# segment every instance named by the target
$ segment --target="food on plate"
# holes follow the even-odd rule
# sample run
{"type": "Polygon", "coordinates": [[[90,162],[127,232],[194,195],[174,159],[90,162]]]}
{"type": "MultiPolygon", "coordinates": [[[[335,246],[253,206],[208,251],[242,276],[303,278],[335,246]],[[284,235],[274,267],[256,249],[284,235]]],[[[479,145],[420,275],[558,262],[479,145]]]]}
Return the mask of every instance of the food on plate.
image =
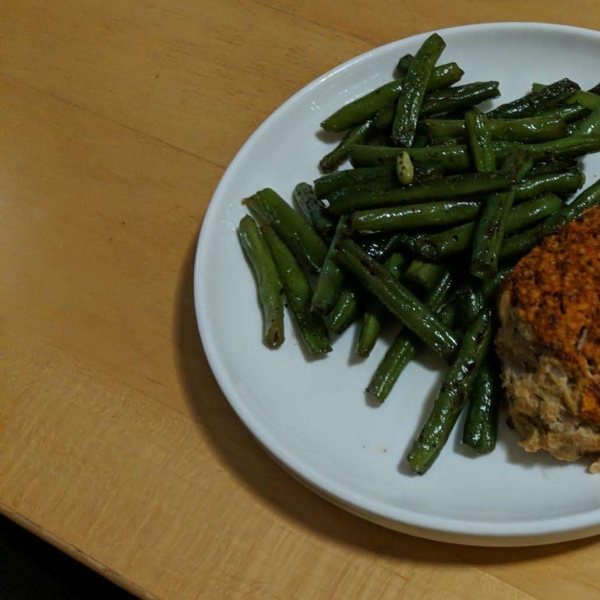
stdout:
{"type": "MultiPolygon", "coordinates": [[[[415,54],[399,58],[395,79],[348,103],[320,123],[324,130],[341,133],[339,142],[319,163],[324,174],[312,183],[298,183],[291,204],[269,187],[242,201],[251,214],[240,223],[241,240],[255,270],[263,312],[264,344],[274,348],[283,341],[282,303],[284,295],[307,353],[322,358],[333,348],[331,333],[340,335],[356,321],[359,325],[355,354],[367,360],[385,330],[394,326],[396,335],[366,386],[367,394],[383,403],[421,348],[429,347],[447,362],[448,369],[431,412],[406,458],[416,474],[426,473],[442,450],[463,410],[467,410],[461,440],[476,453],[485,454],[495,449],[500,393],[500,369],[493,341],[497,326],[497,294],[504,280],[502,341],[514,334],[516,318],[506,305],[507,292],[516,298],[515,282],[536,256],[551,254],[552,236],[590,225],[589,209],[600,203],[600,181],[572,198],[586,183],[579,157],[600,151],[600,96],[565,77],[547,85],[533,84],[531,92],[485,112],[481,103],[500,96],[499,81],[482,81],[456,85],[465,73],[456,63],[435,66],[446,45],[440,36],[434,33],[415,54]],[[349,157],[352,168],[336,171],[349,157]]],[[[539,384],[538,364],[526,364],[534,384],[526,386],[510,361],[505,363],[505,381],[514,396],[510,411],[516,428],[527,437],[527,448],[546,447],[560,457],[575,457],[588,451],[585,442],[566,437],[554,438],[546,430],[546,417],[533,412],[532,388],[539,384]],[[526,401],[519,396],[523,387],[530,391],[526,401]]],[[[584,374],[569,370],[567,376],[587,403],[569,417],[579,436],[582,422],[592,431],[589,407],[597,388],[579,388],[584,374]]],[[[595,328],[585,325],[574,344],[590,349],[595,328]]],[[[499,342],[505,361],[519,344],[499,342]]],[[[586,292],[598,296],[598,278],[588,278],[586,292]]],[[[558,350],[536,336],[535,341],[558,358],[558,350]]],[[[530,283],[526,287],[532,294],[539,288],[530,283]]],[[[578,320],[569,312],[565,318],[578,320]]]]}
{"type": "Polygon", "coordinates": [[[502,375],[507,392],[509,416],[515,429],[522,438],[521,445],[528,451],[546,450],[559,459],[571,462],[587,455],[597,456],[589,470],[600,473],[600,324],[600,206],[584,212],[581,219],[565,226],[555,235],[546,238],[515,266],[502,288],[499,311],[502,324],[497,337],[497,348],[503,364],[502,375]]]}

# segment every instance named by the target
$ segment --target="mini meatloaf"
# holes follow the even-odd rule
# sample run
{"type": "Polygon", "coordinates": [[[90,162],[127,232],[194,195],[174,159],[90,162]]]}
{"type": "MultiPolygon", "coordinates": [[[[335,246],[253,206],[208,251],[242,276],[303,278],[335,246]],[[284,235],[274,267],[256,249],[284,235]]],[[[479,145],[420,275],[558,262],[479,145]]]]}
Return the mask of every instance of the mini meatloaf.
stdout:
{"type": "Polygon", "coordinates": [[[600,472],[600,317],[600,206],[586,211],[582,218],[563,227],[558,234],[547,238],[518,263],[502,288],[499,304],[501,326],[496,339],[497,350],[503,364],[502,375],[507,394],[510,420],[521,437],[521,444],[526,451],[546,450],[560,460],[573,461],[590,454],[596,458],[590,468],[591,472],[600,472]]]}

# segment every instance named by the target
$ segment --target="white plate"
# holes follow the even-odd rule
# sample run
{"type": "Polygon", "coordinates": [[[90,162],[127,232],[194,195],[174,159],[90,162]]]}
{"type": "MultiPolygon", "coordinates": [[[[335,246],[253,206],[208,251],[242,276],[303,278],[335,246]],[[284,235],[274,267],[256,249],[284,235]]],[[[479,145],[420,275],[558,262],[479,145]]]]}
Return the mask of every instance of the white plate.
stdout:
{"type": "MultiPolygon", "coordinates": [[[[292,97],[261,125],[233,160],[213,197],[199,238],[194,281],[196,312],[205,350],[220,387],[239,416],[270,453],[307,485],[343,507],[390,528],[438,540],[487,545],[526,545],[573,539],[600,533],[600,477],[587,474],[585,463],[564,464],[542,454],[528,455],[517,445],[516,436],[501,422],[498,447],[491,455],[474,458],[459,446],[460,426],[426,477],[410,476],[401,462],[428,411],[443,367],[433,356],[425,355],[405,371],[390,398],[380,407],[369,406],[363,391],[386,346],[380,342],[370,359],[362,363],[352,360],[353,330],[348,331],[335,342],[334,350],[325,360],[309,361],[304,356],[290,321],[286,321],[286,342],[277,352],[261,345],[261,321],[253,278],[241,251],[235,230],[245,211],[239,201],[259,189],[271,186],[289,201],[295,184],[318,177],[317,161],[333,145],[318,136],[320,120],[345,103],[388,81],[399,56],[416,51],[428,33],[383,46],[356,58],[327,73],[292,97]]],[[[462,83],[479,80],[500,80],[503,102],[528,92],[533,81],[545,83],[567,76],[588,88],[599,82],[600,33],[562,26],[520,23],[503,23],[459,27],[440,32],[448,44],[441,62],[456,61],[466,72],[462,83]]],[[[600,163],[595,156],[586,162],[588,184],[595,180],[600,163]]]]}

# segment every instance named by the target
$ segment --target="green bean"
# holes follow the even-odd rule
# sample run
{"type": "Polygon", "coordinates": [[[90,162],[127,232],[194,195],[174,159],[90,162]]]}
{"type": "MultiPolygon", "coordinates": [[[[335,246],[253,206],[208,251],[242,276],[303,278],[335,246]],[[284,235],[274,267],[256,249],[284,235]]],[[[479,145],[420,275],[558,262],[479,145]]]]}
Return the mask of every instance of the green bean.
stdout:
{"type": "Polygon", "coordinates": [[[293,192],[293,199],[295,204],[300,212],[322,238],[327,241],[332,239],[335,229],[335,223],[329,218],[325,204],[316,197],[314,188],[306,183],[300,183],[295,188],[293,192]]]}
{"type": "Polygon", "coordinates": [[[500,398],[500,392],[501,386],[497,367],[489,357],[480,367],[473,382],[469,398],[467,413],[463,431],[463,443],[469,446],[479,454],[488,453],[495,449],[497,434],[498,410],[500,398]]]}
{"type": "Polygon", "coordinates": [[[600,104],[598,104],[591,114],[576,124],[572,131],[572,135],[600,135],[600,104]]]}
{"type": "Polygon", "coordinates": [[[430,146],[451,146],[464,145],[466,141],[464,137],[441,137],[439,138],[435,138],[431,140],[428,145],[430,146]]]}
{"type": "Polygon", "coordinates": [[[527,228],[539,221],[551,215],[560,210],[564,203],[562,199],[554,194],[548,193],[512,207],[508,214],[504,233],[509,234],[527,228]]]}
{"type": "Polygon", "coordinates": [[[504,281],[512,271],[512,267],[505,267],[497,272],[494,277],[483,281],[481,286],[482,292],[487,302],[497,295],[497,293],[501,286],[504,281]]]}
{"type": "Polygon", "coordinates": [[[474,378],[486,355],[492,338],[492,317],[491,310],[484,309],[466,332],[456,359],[444,377],[440,391],[428,419],[410,450],[407,458],[415,473],[424,474],[429,469],[445,445],[452,430],[468,397],[474,378]]]}
{"type": "Polygon", "coordinates": [[[394,167],[385,165],[380,167],[371,167],[365,168],[347,169],[327,174],[319,178],[314,181],[314,189],[318,198],[326,198],[330,193],[342,188],[352,186],[373,183],[396,183],[397,179],[394,167]]]}
{"type": "Polygon", "coordinates": [[[399,77],[404,78],[414,58],[413,54],[406,54],[401,57],[398,62],[396,67],[396,71],[399,77]]]}
{"type": "Polygon", "coordinates": [[[369,236],[365,236],[358,240],[361,246],[371,257],[380,262],[384,261],[400,246],[399,239],[400,234],[376,234],[369,236]]]}
{"type": "Polygon", "coordinates": [[[476,290],[469,286],[461,289],[457,292],[455,302],[458,314],[458,319],[467,325],[469,325],[473,322],[485,305],[485,299],[483,294],[480,290],[476,290]]]}
{"type": "Polygon", "coordinates": [[[283,321],[284,303],[283,288],[276,265],[262,233],[250,216],[245,216],[240,222],[238,233],[242,247],[252,267],[256,280],[263,318],[263,343],[270,348],[278,348],[284,342],[284,325],[283,321]]]}
{"type": "Polygon", "coordinates": [[[400,188],[407,187],[402,185],[396,180],[395,183],[391,183],[379,181],[368,182],[344,187],[329,193],[327,199],[330,204],[335,204],[340,199],[357,195],[362,195],[379,194],[400,188]]]}
{"type": "Polygon", "coordinates": [[[472,237],[477,223],[473,221],[436,233],[423,235],[419,238],[413,241],[410,248],[413,252],[427,259],[436,261],[461,252],[467,249],[471,243],[472,237]]]}
{"type": "Polygon", "coordinates": [[[482,102],[500,96],[499,83],[495,81],[490,81],[486,82],[478,82],[450,88],[437,92],[432,93],[427,95],[423,103],[420,114],[420,118],[424,118],[441,114],[468,109],[482,102]]]}
{"type": "MultiPolygon", "coordinates": [[[[385,401],[404,368],[415,356],[420,340],[410,331],[404,329],[399,332],[377,368],[366,390],[371,395],[381,403],[385,401]]],[[[449,273],[445,271],[435,286],[430,291],[425,299],[425,304],[433,311],[437,313],[443,305],[452,284],[452,279],[449,273]]],[[[438,318],[448,327],[452,326],[449,321],[441,319],[445,317],[440,314],[438,318]]],[[[450,315],[444,315],[447,320],[450,315]]]]}
{"type": "Polygon", "coordinates": [[[578,90],[571,96],[565,100],[565,104],[572,105],[578,104],[583,106],[590,110],[593,110],[600,106],[600,95],[596,92],[591,91],[578,90]]]}
{"type": "MultiPolygon", "coordinates": [[[[559,116],[546,116],[542,116],[514,119],[487,119],[492,139],[497,140],[534,143],[559,139],[566,135],[566,121],[559,116]]],[[[429,137],[434,139],[446,137],[460,137],[465,135],[465,121],[457,119],[425,119],[422,123],[426,130],[429,137]]]]}
{"type": "Polygon", "coordinates": [[[360,302],[359,293],[354,289],[350,287],[346,287],[340,294],[333,308],[327,316],[326,321],[330,329],[335,333],[339,335],[343,333],[358,317],[360,312],[360,302]]]}
{"type": "Polygon", "coordinates": [[[329,199],[330,204],[329,211],[335,215],[347,213],[353,210],[376,207],[403,205],[435,199],[447,199],[468,196],[474,196],[508,188],[515,182],[512,173],[504,173],[474,173],[447,177],[412,186],[379,190],[358,190],[351,188],[346,188],[330,194],[329,199]]]}
{"type": "Polygon", "coordinates": [[[325,315],[329,313],[335,304],[344,286],[345,280],[344,273],[336,262],[337,248],[339,243],[347,233],[347,222],[344,216],[338,222],[335,232],[322,265],[316,284],[315,290],[312,298],[311,309],[321,315],[325,315]]]}
{"type": "MultiPolygon", "coordinates": [[[[359,338],[357,343],[356,354],[363,359],[369,356],[379,336],[387,314],[385,307],[376,298],[371,298],[364,312],[359,333],[359,338]]],[[[394,253],[384,264],[395,280],[399,280],[402,273],[402,269],[406,262],[404,256],[399,253],[394,253]]]]}
{"type": "Polygon", "coordinates": [[[600,203],[600,179],[580,193],[572,202],[566,205],[561,209],[550,216],[539,226],[544,237],[548,235],[556,233],[562,227],[572,221],[581,217],[582,213],[600,203]]]}
{"type": "Polygon", "coordinates": [[[521,183],[525,177],[529,175],[533,167],[534,162],[532,156],[518,145],[503,161],[500,171],[511,175],[514,179],[516,184],[521,183]]]}
{"type": "Polygon", "coordinates": [[[426,202],[418,204],[395,207],[375,209],[354,212],[351,217],[351,230],[361,233],[368,233],[414,229],[432,226],[441,226],[454,224],[472,220],[476,217],[480,210],[480,203],[472,201],[452,201],[426,202]]]}
{"type": "Polygon", "coordinates": [[[266,188],[243,201],[252,212],[257,215],[267,224],[272,226],[285,243],[292,251],[298,260],[307,264],[313,272],[319,272],[328,248],[319,236],[305,220],[272,189],[266,188]]]}
{"type": "Polygon", "coordinates": [[[444,326],[430,309],[405,287],[399,283],[395,282],[385,267],[372,259],[352,240],[346,239],[341,243],[338,256],[341,263],[350,270],[367,290],[378,298],[385,307],[436,352],[449,359],[458,348],[458,341],[455,335],[448,327],[444,326]]]}
{"type": "Polygon", "coordinates": [[[354,167],[370,167],[387,164],[395,164],[398,155],[406,151],[416,167],[434,167],[445,172],[463,172],[470,169],[470,161],[465,145],[447,147],[445,146],[420,148],[392,148],[383,146],[355,145],[350,149],[350,158],[354,167]]]}
{"type": "Polygon", "coordinates": [[[526,179],[515,187],[515,201],[531,199],[543,194],[551,192],[557,194],[570,194],[581,188],[585,182],[585,177],[582,171],[578,169],[573,169],[560,173],[553,173],[530,178],[526,179]]]}
{"type": "MultiPolygon", "coordinates": [[[[410,246],[410,250],[430,260],[439,260],[465,250],[470,246],[476,222],[470,222],[435,234],[425,235],[418,239],[410,246]]],[[[553,194],[547,194],[512,207],[509,212],[505,227],[505,235],[524,229],[549,216],[561,208],[563,204],[562,200],[553,194]]]]}
{"type": "Polygon", "coordinates": [[[509,190],[491,195],[484,204],[482,213],[473,233],[473,250],[470,269],[471,275],[483,279],[490,277],[498,270],[499,251],[504,235],[506,219],[514,201],[514,189],[509,190]]]}
{"type": "MultiPolygon", "coordinates": [[[[514,187],[509,190],[489,196],[484,204],[473,234],[473,247],[470,268],[471,275],[483,279],[490,277],[498,270],[499,253],[505,233],[506,221],[514,201],[515,191],[514,187]]],[[[504,161],[503,170],[514,172],[516,178],[519,182],[534,164],[528,155],[516,153],[511,155],[504,161]]]]}
{"type": "MultiPolygon", "coordinates": [[[[555,158],[575,157],[590,153],[598,152],[600,149],[600,136],[573,136],[548,142],[533,144],[522,144],[517,147],[524,152],[529,153],[535,160],[555,158]]],[[[500,148],[495,146],[497,159],[505,159],[516,147],[505,146],[500,148]]]]}
{"type": "MultiPolygon", "coordinates": [[[[385,84],[365,95],[345,105],[322,122],[321,127],[328,131],[344,131],[372,117],[381,109],[394,103],[398,98],[404,86],[404,79],[398,79],[385,84]]],[[[460,80],[464,73],[454,62],[434,68],[427,85],[429,91],[439,90],[449,86],[460,80]]]]}
{"type": "Polygon", "coordinates": [[[312,292],[308,281],[302,269],[291,252],[280,238],[270,226],[263,226],[262,231],[270,249],[278,271],[288,303],[304,343],[308,352],[313,355],[320,355],[332,351],[327,330],[324,322],[320,317],[310,310],[312,292]]]}
{"type": "Polygon", "coordinates": [[[533,116],[550,107],[552,103],[567,98],[580,88],[577,84],[565,78],[511,102],[500,106],[488,113],[489,118],[497,118],[520,117],[533,116]]]}
{"type": "Polygon", "coordinates": [[[563,226],[571,221],[579,218],[585,210],[600,204],[600,179],[582,192],[569,204],[564,206],[546,219],[536,227],[506,238],[503,242],[500,252],[500,258],[513,258],[527,253],[545,237],[555,233],[563,226]]]}
{"type": "Polygon", "coordinates": [[[557,173],[574,169],[579,169],[578,158],[567,158],[565,159],[552,159],[535,163],[530,173],[530,177],[535,177],[539,175],[544,175],[553,173],[557,173]]]}
{"type": "Polygon", "coordinates": [[[391,128],[393,124],[395,113],[395,105],[389,105],[379,110],[373,118],[373,130],[380,133],[387,133],[391,132],[391,128]]]}
{"type": "Polygon", "coordinates": [[[587,108],[579,104],[572,104],[574,105],[556,106],[539,114],[538,116],[553,117],[558,117],[562,119],[567,123],[571,123],[587,116],[591,111],[587,108]]]}
{"type": "MultiPolygon", "coordinates": [[[[600,97],[598,94],[591,91],[577,90],[571,95],[563,100],[563,103],[568,105],[579,104],[591,110],[593,110],[600,105],[600,97]]],[[[545,87],[543,84],[535,83],[532,86],[532,91],[535,92],[539,91],[545,87]]]]}
{"type": "Polygon", "coordinates": [[[409,148],[413,143],[420,111],[426,91],[427,85],[437,61],[446,45],[443,39],[437,34],[433,34],[426,39],[409,65],[404,81],[404,86],[397,101],[391,136],[396,145],[409,148]]]}
{"type": "Polygon", "coordinates": [[[468,138],[472,161],[476,171],[482,173],[489,173],[496,170],[496,161],[491,139],[491,130],[488,124],[487,117],[482,113],[474,109],[467,112],[464,120],[466,133],[468,138]]]}
{"type": "Polygon", "coordinates": [[[363,143],[367,138],[373,123],[372,119],[368,119],[362,123],[358,124],[348,131],[344,137],[334,149],[323,157],[319,163],[322,170],[327,173],[333,171],[348,158],[351,145],[363,143]]]}
{"type": "Polygon", "coordinates": [[[425,262],[415,259],[411,263],[407,269],[405,275],[406,280],[415,284],[419,287],[427,291],[431,290],[439,280],[444,271],[444,267],[441,265],[425,262]]]}

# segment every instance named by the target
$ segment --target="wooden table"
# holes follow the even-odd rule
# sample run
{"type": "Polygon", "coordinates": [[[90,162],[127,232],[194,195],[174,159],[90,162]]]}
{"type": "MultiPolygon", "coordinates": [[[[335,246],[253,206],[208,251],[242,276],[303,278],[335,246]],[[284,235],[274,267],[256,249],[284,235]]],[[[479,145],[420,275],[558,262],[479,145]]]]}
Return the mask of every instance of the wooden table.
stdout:
{"type": "Polygon", "coordinates": [[[298,484],[263,452],[231,410],[211,374],[197,334],[192,295],[192,264],[199,228],[212,193],[228,163],[252,131],[291,94],[333,66],[371,48],[415,33],[468,23],[520,19],[600,28],[596,1],[457,0],[447,5],[435,2],[347,1],[338,7],[321,0],[78,0],[9,0],[3,11],[2,159],[0,168],[2,301],[0,326],[3,341],[0,398],[0,508],[3,513],[140,596],[176,600],[203,598],[370,598],[553,599],[600,597],[600,548],[595,539],[547,547],[508,550],[459,547],[416,539],[382,529],[335,508],[298,484]]]}

